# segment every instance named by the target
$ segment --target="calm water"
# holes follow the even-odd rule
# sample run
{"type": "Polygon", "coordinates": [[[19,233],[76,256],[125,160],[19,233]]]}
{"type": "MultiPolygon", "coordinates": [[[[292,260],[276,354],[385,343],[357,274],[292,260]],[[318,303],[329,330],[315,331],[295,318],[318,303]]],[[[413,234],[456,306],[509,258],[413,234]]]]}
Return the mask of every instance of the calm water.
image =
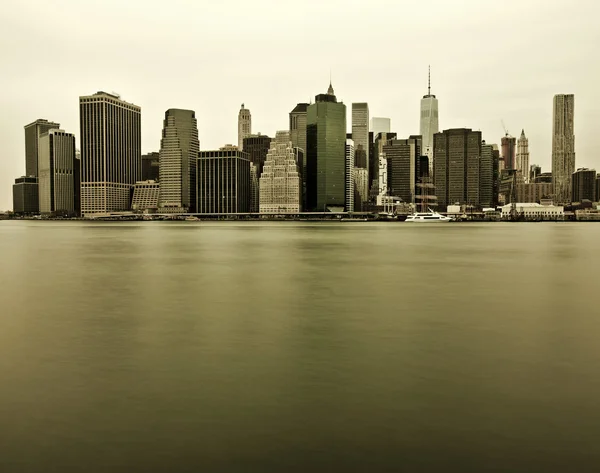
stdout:
{"type": "Polygon", "coordinates": [[[600,224],[465,224],[431,225],[352,223],[313,224],[0,222],[0,471],[5,472],[381,472],[597,472],[600,468],[600,224]]]}

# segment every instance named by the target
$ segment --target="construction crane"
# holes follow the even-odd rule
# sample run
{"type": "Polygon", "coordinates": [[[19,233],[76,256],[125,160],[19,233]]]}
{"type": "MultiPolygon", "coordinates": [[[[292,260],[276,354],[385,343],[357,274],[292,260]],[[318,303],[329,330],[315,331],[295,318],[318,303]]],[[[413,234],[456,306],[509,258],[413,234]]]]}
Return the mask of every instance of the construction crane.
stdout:
{"type": "Polygon", "coordinates": [[[505,136],[510,136],[510,135],[507,129],[503,120],[503,119],[501,120],[502,126],[505,132],[505,136]]]}

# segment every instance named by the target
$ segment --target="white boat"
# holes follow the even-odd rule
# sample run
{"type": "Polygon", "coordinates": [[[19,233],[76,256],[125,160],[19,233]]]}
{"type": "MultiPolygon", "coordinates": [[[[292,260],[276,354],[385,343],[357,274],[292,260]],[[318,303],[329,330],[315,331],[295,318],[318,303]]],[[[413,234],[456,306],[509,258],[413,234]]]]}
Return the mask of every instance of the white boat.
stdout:
{"type": "Polygon", "coordinates": [[[451,217],[444,216],[440,214],[429,209],[429,212],[425,213],[416,213],[409,215],[405,221],[408,222],[431,223],[439,222],[440,223],[445,222],[449,222],[453,220],[451,217]]]}
{"type": "Polygon", "coordinates": [[[185,221],[199,221],[199,218],[198,218],[194,216],[187,216],[185,219],[185,221]]]}

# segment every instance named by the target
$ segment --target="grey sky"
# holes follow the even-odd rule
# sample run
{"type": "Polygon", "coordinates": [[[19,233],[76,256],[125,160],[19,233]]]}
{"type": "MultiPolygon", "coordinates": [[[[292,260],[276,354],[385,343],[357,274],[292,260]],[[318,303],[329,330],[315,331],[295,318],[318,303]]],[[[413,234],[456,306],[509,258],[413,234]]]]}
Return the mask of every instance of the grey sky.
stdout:
{"type": "Polygon", "coordinates": [[[78,97],[101,90],[119,92],[123,99],[142,107],[142,152],[158,150],[164,111],[169,107],[193,108],[197,113],[201,150],[236,142],[238,109],[243,101],[252,112],[253,130],[274,136],[275,131],[288,127],[288,114],[297,102],[307,101],[327,89],[330,68],[337,97],[349,105],[354,101],[368,101],[371,115],[392,117],[392,130],[403,136],[419,132],[419,99],[426,93],[427,65],[432,65],[432,91],[439,99],[441,129],[466,126],[481,130],[488,143],[499,143],[502,133],[501,118],[515,137],[523,127],[530,140],[530,163],[539,163],[550,172],[552,96],[557,93],[574,93],[577,165],[600,168],[600,155],[593,141],[600,118],[600,31],[597,25],[600,8],[598,0],[502,0],[428,0],[306,0],[302,2],[286,0],[103,0],[4,1],[0,14],[0,60],[2,65],[0,101],[0,209],[12,209],[12,182],[24,172],[24,125],[40,117],[60,122],[63,129],[79,136],[78,97]]]}

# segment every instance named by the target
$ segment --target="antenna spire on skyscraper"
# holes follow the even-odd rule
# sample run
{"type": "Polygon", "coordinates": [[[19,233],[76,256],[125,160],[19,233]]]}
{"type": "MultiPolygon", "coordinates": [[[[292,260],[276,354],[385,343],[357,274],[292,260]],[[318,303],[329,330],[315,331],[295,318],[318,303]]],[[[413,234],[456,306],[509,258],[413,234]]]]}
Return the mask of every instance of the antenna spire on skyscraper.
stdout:
{"type": "Polygon", "coordinates": [[[428,95],[431,95],[431,79],[430,68],[430,64],[428,67],[428,95]]]}

